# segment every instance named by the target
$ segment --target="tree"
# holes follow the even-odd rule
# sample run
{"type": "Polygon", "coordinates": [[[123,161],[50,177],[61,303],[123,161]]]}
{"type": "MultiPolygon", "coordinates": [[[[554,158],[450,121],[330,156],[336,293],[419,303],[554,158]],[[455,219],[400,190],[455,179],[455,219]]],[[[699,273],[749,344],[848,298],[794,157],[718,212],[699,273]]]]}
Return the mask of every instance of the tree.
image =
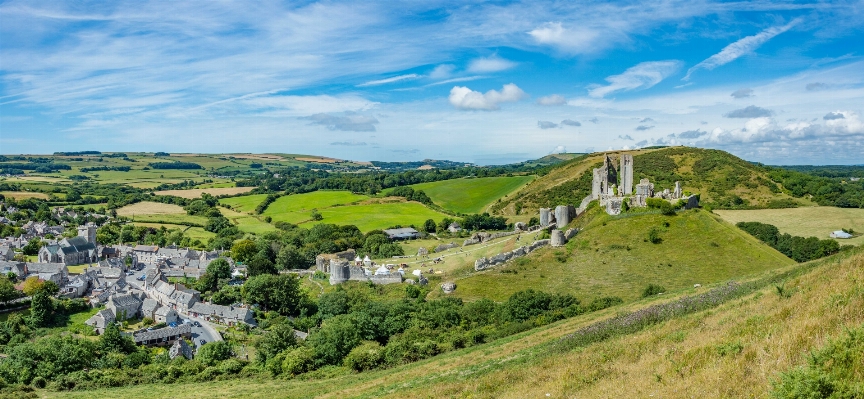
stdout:
{"type": "Polygon", "coordinates": [[[307,340],[308,345],[314,350],[317,365],[333,365],[340,364],[345,356],[361,341],[358,329],[349,315],[340,315],[327,320],[322,325],[321,329],[309,336],[307,340]]]}
{"type": "Polygon", "coordinates": [[[247,265],[247,272],[250,277],[265,274],[277,274],[278,272],[274,263],[262,253],[258,252],[247,265]]]}
{"type": "Polygon", "coordinates": [[[121,334],[118,325],[115,323],[109,323],[106,327],[104,332],[99,340],[99,347],[104,352],[115,352],[127,354],[136,351],[136,346],[132,339],[121,334]]]}
{"type": "Polygon", "coordinates": [[[254,241],[248,239],[244,239],[237,242],[232,246],[231,251],[233,256],[235,260],[242,262],[248,262],[256,255],[258,251],[257,246],[254,241]]]}
{"type": "Polygon", "coordinates": [[[0,277],[0,302],[4,302],[19,298],[20,294],[15,288],[13,283],[8,278],[4,278],[0,277]]]}
{"type": "Polygon", "coordinates": [[[297,247],[289,244],[282,247],[276,258],[276,266],[281,270],[286,270],[298,268],[302,268],[306,266],[306,261],[303,255],[297,247]]]}
{"type": "Polygon", "coordinates": [[[41,289],[45,282],[44,280],[40,280],[37,276],[32,276],[24,280],[22,286],[22,290],[26,296],[32,296],[35,292],[41,289]]]}
{"type": "Polygon", "coordinates": [[[292,327],[287,324],[278,324],[272,328],[262,337],[256,341],[254,345],[257,352],[256,360],[262,364],[266,363],[268,359],[270,359],[289,348],[297,346],[297,340],[292,327]]]}
{"type": "Polygon", "coordinates": [[[437,228],[435,221],[432,219],[428,219],[424,224],[423,228],[425,232],[430,233],[435,233],[436,231],[436,226],[437,228]]]}
{"type": "Polygon", "coordinates": [[[223,258],[219,258],[212,261],[207,267],[206,272],[211,275],[218,279],[225,279],[231,277],[231,267],[227,260],[223,258]]]}
{"type": "Polygon", "coordinates": [[[319,296],[318,306],[319,314],[322,318],[328,318],[343,314],[347,314],[349,310],[348,297],[347,293],[343,290],[337,290],[330,292],[324,293],[319,296]]]}
{"type": "Polygon", "coordinates": [[[234,356],[233,350],[230,344],[224,341],[216,341],[207,343],[199,347],[196,354],[196,359],[200,361],[203,365],[212,366],[221,361],[229,359],[234,356]]]}
{"type": "Polygon", "coordinates": [[[51,297],[47,291],[43,289],[38,289],[32,296],[30,311],[30,316],[29,323],[35,327],[43,327],[47,325],[51,319],[51,315],[54,309],[54,304],[51,297]]]}
{"type": "Polygon", "coordinates": [[[22,249],[24,254],[30,256],[37,255],[43,243],[39,238],[32,238],[22,249]]]}
{"type": "Polygon", "coordinates": [[[300,289],[300,282],[296,276],[291,274],[273,275],[265,274],[250,278],[243,287],[243,292],[247,302],[253,304],[257,304],[264,310],[272,310],[284,315],[291,316],[295,316],[300,313],[302,298],[303,295],[300,289]]]}

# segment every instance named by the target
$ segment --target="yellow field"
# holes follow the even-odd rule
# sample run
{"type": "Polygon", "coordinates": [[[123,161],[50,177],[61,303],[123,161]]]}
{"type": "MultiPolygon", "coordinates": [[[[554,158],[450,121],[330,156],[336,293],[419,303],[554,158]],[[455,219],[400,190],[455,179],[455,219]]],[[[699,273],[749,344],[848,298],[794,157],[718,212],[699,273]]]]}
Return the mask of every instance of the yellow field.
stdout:
{"type": "MultiPolygon", "coordinates": [[[[864,209],[827,207],[804,207],[800,208],[749,210],[715,210],[714,212],[731,223],[746,222],[760,222],[774,225],[782,232],[797,236],[808,237],[814,236],[820,239],[828,239],[831,232],[845,228],[864,233],[864,209]]],[[[850,239],[838,239],[839,244],[860,245],[864,244],[864,235],[850,239]]]]}
{"type": "Polygon", "coordinates": [[[183,208],[177,205],[152,202],[141,202],[122,207],[117,209],[117,214],[121,216],[148,215],[162,215],[185,214],[183,208]]]}
{"type": "Polygon", "coordinates": [[[9,198],[13,198],[19,200],[30,198],[48,199],[48,195],[37,192],[19,192],[5,191],[0,193],[4,196],[9,198]]]}
{"type": "Polygon", "coordinates": [[[256,187],[224,187],[220,188],[208,188],[200,189],[178,190],[168,190],[155,192],[156,195],[168,195],[190,199],[200,198],[202,193],[207,193],[214,196],[225,195],[234,195],[248,192],[254,189],[256,187]]]}

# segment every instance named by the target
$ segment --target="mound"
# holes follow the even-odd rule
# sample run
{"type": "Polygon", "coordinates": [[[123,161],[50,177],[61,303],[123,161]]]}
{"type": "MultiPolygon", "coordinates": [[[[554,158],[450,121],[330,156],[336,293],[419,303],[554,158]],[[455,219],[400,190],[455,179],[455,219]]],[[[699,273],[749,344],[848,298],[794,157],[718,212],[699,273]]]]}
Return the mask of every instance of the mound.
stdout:
{"type": "Polygon", "coordinates": [[[617,217],[600,214],[589,223],[584,230],[564,247],[545,249],[496,269],[472,274],[456,281],[458,288],[453,295],[472,300],[483,298],[503,301],[515,292],[529,288],[546,291],[573,294],[581,298],[617,296],[627,300],[637,299],[648,284],[657,284],[671,290],[678,290],[698,284],[721,282],[734,277],[790,265],[794,262],[735,227],[704,211],[687,211],[671,217],[658,214],[627,214],[617,217]],[[662,241],[656,245],[647,240],[651,230],[656,231],[662,241]]]}
{"type": "Polygon", "coordinates": [[[681,181],[684,192],[699,193],[702,204],[718,208],[751,207],[786,207],[804,203],[782,192],[782,187],[770,179],[767,171],[759,165],[750,163],[724,151],[684,147],[669,147],[671,148],[596,153],[575,158],[554,167],[544,176],[529,184],[510,198],[504,199],[492,208],[496,213],[507,215],[534,213],[541,207],[553,207],[560,204],[579,204],[584,197],[591,192],[592,169],[601,166],[604,157],[608,155],[613,159],[613,164],[617,165],[621,154],[631,154],[634,158],[634,184],[647,177],[655,186],[655,191],[674,188],[674,182],[681,181]]]}

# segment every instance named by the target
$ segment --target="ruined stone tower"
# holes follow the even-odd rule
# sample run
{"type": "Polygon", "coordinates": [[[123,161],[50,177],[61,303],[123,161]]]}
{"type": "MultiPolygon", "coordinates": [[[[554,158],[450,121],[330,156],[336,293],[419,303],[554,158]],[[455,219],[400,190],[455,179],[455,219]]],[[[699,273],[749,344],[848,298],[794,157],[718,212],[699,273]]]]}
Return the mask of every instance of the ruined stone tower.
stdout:
{"type": "Polygon", "coordinates": [[[631,195],[633,192],[633,156],[629,154],[623,154],[620,159],[620,170],[621,187],[624,191],[620,195],[631,195]]]}

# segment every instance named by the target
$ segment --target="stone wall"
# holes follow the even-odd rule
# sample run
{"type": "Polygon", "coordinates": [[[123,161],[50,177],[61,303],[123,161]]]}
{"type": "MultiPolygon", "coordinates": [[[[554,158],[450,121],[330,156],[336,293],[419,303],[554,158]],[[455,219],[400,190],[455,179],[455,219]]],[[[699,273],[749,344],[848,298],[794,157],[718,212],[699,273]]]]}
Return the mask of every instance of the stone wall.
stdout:
{"type": "Polygon", "coordinates": [[[556,229],[551,232],[550,246],[555,247],[559,247],[565,245],[567,241],[564,236],[564,232],[560,230],[556,229]]]}
{"type": "Polygon", "coordinates": [[[498,265],[502,264],[512,259],[526,255],[539,248],[550,244],[550,240],[546,239],[547,240],[538,240],[529,245],[523,246],[508,252],[503,253],[487,258],[480,258],[475,261],[475,271],[479,271],[498,265]]]}

